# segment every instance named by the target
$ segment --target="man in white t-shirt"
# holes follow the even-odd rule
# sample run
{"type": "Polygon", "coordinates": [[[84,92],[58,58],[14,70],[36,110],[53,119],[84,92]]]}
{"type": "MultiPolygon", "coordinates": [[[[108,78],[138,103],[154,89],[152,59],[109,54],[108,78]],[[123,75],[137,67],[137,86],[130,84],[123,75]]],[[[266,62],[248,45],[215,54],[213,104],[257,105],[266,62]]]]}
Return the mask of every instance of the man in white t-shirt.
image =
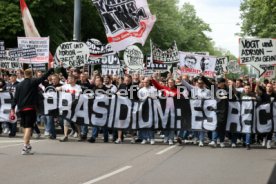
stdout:
{"type": "MultiPolygon", "coordinates": [[[[148,98],[156,99],[157,95],[158,95],[156,87],[150,86],[150,80],[147,78],[145,78],[142,82],[143,87],[138,91],[138,98],[142,101],[146,100],[148,98]]],[[[142,129],[138,131],[142,136],[143,142],[142,140],[141,144],[146,144],[149,139],[151,145],[155,144],[154,135],[154,131],[150,129],[142,129]]]]}
{"type": "MultiPolygon", "coordinates": [[[[78,96],[80,95],[82,91],[81,86],[76,84],[77,80],[77,78],[75,76],[71,75],[68,76],[67,84],[62,85],[64,86],[58,87],[55,89],[58,91],[62,91],[68,93],[74,94],[74,95],[78,96]]],[[[64,142],[68,141],[68,135],[69,127],[70,123],[66,120],[64,120],[64,137],[59,141],[64,142]]],[[[80,138],[80,126],[77,125],[77,132],[78,130],[79,140],[80,138]]]]}

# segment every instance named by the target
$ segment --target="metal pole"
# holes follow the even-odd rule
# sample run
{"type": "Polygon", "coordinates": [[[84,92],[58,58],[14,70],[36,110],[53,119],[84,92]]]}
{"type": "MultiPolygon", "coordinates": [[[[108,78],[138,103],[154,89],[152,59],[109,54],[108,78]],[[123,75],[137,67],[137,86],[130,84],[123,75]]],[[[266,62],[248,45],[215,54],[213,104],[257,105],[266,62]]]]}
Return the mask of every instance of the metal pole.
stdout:
{"type": "Polygon", "coordinates": [[[80,41],[80,37],[81,23],[81,0],[74,0],[74,24],[73,37],[73,41],[80,41]]]}

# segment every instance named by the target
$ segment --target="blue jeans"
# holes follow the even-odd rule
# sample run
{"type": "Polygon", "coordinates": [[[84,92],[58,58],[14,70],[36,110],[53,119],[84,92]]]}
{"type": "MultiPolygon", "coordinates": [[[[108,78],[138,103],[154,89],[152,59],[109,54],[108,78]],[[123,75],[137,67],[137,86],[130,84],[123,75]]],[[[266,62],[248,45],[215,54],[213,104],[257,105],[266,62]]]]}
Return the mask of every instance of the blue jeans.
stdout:
{"type": "Polygon", "coordinates": [[[140,130],[139,131],[139,135],[141,136],[138,136],[142,138],[140,139],[146,139],[144,140],[150,139],[154,139],[154,131],[149,129],[142,129],[140,130]]]}
{"type": "Polygon", "coordinates": [[[55,128],[54,117],[52,116],[46,116],[45,129],[45,131],[49,132],[49,133],[52,137],[56,138],[56,132],[55,128]]]}
{"type": "Polygon", "coordinates": [[[189,132],[189,131],[181,129],[178,134],[178,138],[179,137],[184,140],[188,138],[189,132]]]}
{"type": "Polygon", "coordinates": [[[225,138],[225,131],[224,133],[222,132],[212,131],[212,141],[217,141],[218,137],[220,140],[220,142],[224,142],[225,138]]]}
{"type": "Polygon", "coordinates": [[[164,130],[165,139],[166,138],[169,140],[174,140],[174,132],[175,134],[174,130],[164,130]]]}
{"type": "Polygon", "coordinates": [[[88,125],[82,125],[80,126],[81,130],[81,135],[83,136],[87,136],[88,132],[88,125]]]}
{"type": "MultiPolygon", "coordinates": [[[[242,136],[244,136],[245,143],[246,145],[250,145],[251,143],[251,133],[246,133],[242,136]]],[[[237,140],[237,134],[232,134],[232,143],[236,144],[237,140]]]]}
{"type": "MultiPolygon", "coordinates": [[[[96,138],[98,135],[99,129],[101,128],[97,127],[93,127],[92,132],[92,138],[96,139],[96,138]]],[[[106,127],[101,127],[103,131],[104,137],[104,141],[108,141],[108,128],[106,127]]]]}

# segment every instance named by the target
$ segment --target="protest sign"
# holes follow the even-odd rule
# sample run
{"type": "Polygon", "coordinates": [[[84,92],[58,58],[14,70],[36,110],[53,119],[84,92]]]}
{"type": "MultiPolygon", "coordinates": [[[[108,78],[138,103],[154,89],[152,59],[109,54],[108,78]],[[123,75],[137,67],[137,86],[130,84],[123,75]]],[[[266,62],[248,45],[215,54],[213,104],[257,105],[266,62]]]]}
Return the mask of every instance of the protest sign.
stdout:
{"type": "Polygon", "coordinates": [[[257,65],[264,64],[276,64],[276,39],[262,38],[264,39],[256,38],[243,38],[239,40],[240,64],[253,64],[253,63],[257,65]]]}
{"type": "Polygon", "coordinates": [[[261,68],[266,71],[264,73],[261,77],[268,79],[272,79],[275,78],[275,66],[273,65],[260,65],[260,69],[261,68]]]}
{"type": "Polygon", "coordinates": [[[226,71],[227,71],[227,69],[228,57],[220,57],[216,59],[216,65],[215,70],[217,75],[221,75],[222,74],[226,71]]]}
{"type": "Polygon", "coordinates": [[[64,67],[81,67],[87,64],[89,55],[89,50],[86,44],[81,42],[66,42],[59,45],[59,46],[56,50],[56,56],[58,60],[62,62],[64,67]]]}
{"type": "Polygon", "coordinates": [[[49,61],[49,37],[18,37],[18,48],[21,49],[26,49],[35,48],[36,50],[36,57],[30,58],[30,55],[34,55],[34,52],[28,52],[28,55],[27,53],[26,58],[22,57],[19,58],[19,61],[25,63],[48,63],[49,61]]]}
{"type": "Polygon", "coordinates": [[[0,40],[0,61],[1,59],[1,58],[5,57],[5,46],[4,41],[0,40]]]}
{"type": "Polygon", "coordinates": [[[240,66],[238,62],[234,60],[232,60],[228,62],[227,67],[227,71],[230,73],[237,74],[241,74],[242,72],[240,66]]]}
{"type": "Polygon", "coordinates": [[[107,45],[100,43],[102,42],[96,39],[89,39],[86,43],[87,47],[88,46],[90,54],[89,59],[89,60],[93,60],[96,59],[101,58],[107,55],[114,55],[115,53],[112,48],[110,44],[105,44],[107,45]]]}
{"type": "Polygon", "coordinates": [[[13,70],[19,69],[23,67],[23,63],[20,63],[18,60],[18,58],[11,57],[9,54],[9,53],[8,49],[6,52],[5,50],[5,54],[4,56],[0,61],[0,67],[3,68],[13,70]]]}
{"type": "Polygon", "coordinates": [[[140,71],[144,69],[144,56],[142,52],[139,48],[140,47],[134,46],[128,46],[124,52],[124,62],[126,66],[127,66],[129,70],[136,72],[140,71]]]}
{"type": "Polygon", "coordinates": [[[153,63],[164,64],[168,64],[179,63],[179,55],[176,43],[174,43],[169,49],[164,51],[154,44],[152,44],[152,61],[153,63]]]}
{"type": "Polygon", "coordinates": [[[180,68],[182,73],[184,74],[188,74],[192,76],[195,76],[201,74],[199,73],[203,73],[205,76],[212,77],[215,75],[216,60],[217,61],[215,57],[209,56],[199,55],[195,55],[190,53],[184,52],[179,52],[180,64],[180,68]]]}

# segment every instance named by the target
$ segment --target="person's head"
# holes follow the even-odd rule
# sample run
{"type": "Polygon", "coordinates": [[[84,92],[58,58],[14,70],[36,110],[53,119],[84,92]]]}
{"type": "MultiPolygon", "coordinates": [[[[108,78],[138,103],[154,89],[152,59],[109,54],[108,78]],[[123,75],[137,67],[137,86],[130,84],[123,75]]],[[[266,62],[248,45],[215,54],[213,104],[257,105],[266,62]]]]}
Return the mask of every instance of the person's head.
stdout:
{"type": "Polygon", "coordinates": [[[68,84],[75,85],[77,81],[77,77],[73,75],[69,75],[67,81],[68,84]]]}
{"type": "Polygon", "coordinates": [[[42,77],[42,72],[41,71],[37,71],[36,74],[37,79],[38,78],[42,77]]]}
{"type": "Polygon", "coordinates": [[[221,89],[224,89],[226,86],[226,80],[224,78],[221,78],[217,79],[217,87],[221,89]]]}
{"type": "Polygon", "coordinates": [[[181,79],[177,78],[176,77],[175,84],[177,85],[181,85],[181,79]]]}
{"type": "Polygon", "coordinates": [[[237,88],[241,88],[243,85],[243,80],[242,79],[238,79],[237,81],[236,79],[236,86],[237,88]]]}
{"type": "Polygon", "coordinates": [[[11,83],[15,83],[17,78],[18,77],[14,74],[12,74],[9,78],[9,79],[11,83]]]}
{"type": "Polygon", "coordinates": [[[201,89],[204,88],[204,81],[200,78],[198,78],[196,82],[196,86],[201,89]]]}
{"type": "Polygon", "coordinates": [[[60,79],[58,75],[55,74],[51,76],[51,80],[53,85],[58,85],[60,81],[60,79]]]}
{"type": "Polygon", "coordinates": [[[135,82],[139,82],[139,74],[135,73],[137,74],[133,74],[132,81],[135,82]]]}
{"type": "Polygon", "coordinates": [[[270,94],[273,92],[273,85],[271,83],[267,83],[266,87],[266,91],[269,95],[270,94]]]}
{"type": "Polygon", "coordinates": [[[186,74],[185,73],[182,77],[182,80],[184,80],[188,82],[189,80],[189,76],[186,74]]]}
{"type": "Polygon", "coordinates": [[[248,95],[250,92],[251,94],[251,86],[249,84],[245,84],[247,85],[244,85],[243,89],[244,93],[248,95]]]}
{"type": "Polygon", "coordinates": [[[108,75],[104,77],[104,83],[107,85],[111,84],[112,81],[110,76],[108,75]]]}
{"type": "Polygon", "coordinates": [[[74,69],[72,74],[78,79],[79,79],[81,73],[80,70],[76,69],[74,69]]]}
{"type": "Polygon", "coordinates": [[[174,80],[170,78],[171,79],[168,79],[167,83],[168,81],[168,87],[170,88],[174,88],[175,86],[175,81],[174,80]]]}
{"type": "Polygon", "coordinates": [[[124,80],[124,84],[129,85],[132,83],[132,79],[131,75],[125,75],[124,80]]]}
{"type": "Polygon", "coordinates": [[[236,86],[235,81],[236,80],[230,79],[227,80],[227,85],[230,87],[235,87],[236,86]]]}
{"type": "Polygon", "coordinates": [[[83,72],[81,75],[80,73],[80,79],[81,83],[85,83],[87,80],[87,74],[86,76],[83,72]]]}
{"type": "Polygon", "coordinates": [[[146,77],[143,81],[143,87],[149,88],[148,87],[150,86],[150,81],[148,77],[146,77]]]}
{"type": "Polygon", "coordinates": [[[25,79],[26,78],[32,78],[32,74],[33,76],[32,71],[31,69],[26,69],[24,72],[25,79]]]}
{"type": "Polygon", "coordinates": [[[95,86],[100,87],[103,85],[103,78],[101,77],[96,77],[95,82],[95,86]]]}
{"type": "Polygon", "coordinates": [[[24,74],[23,70],[19,69],[16,71],[16,74],[17,78],[22,78],[24,74]]]}

